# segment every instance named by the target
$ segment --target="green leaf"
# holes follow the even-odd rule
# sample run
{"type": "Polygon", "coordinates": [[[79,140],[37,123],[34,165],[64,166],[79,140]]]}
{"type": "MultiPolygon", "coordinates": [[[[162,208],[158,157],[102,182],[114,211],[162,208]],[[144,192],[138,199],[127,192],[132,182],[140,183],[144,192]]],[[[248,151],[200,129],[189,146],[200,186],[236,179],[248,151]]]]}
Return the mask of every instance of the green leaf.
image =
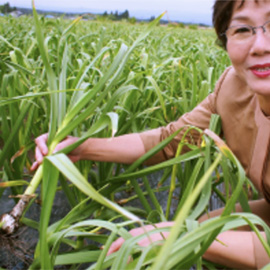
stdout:
{"type": "Polygon", "coordinates": [[[99,257],[101,253],[101,251],[77,251],[79,252],[67,253],[60,255],[57,256],[55,261],[55,265],[68,265],[85,263],[96,262],[99,257]]]}
{"type": "Polygon", "coordinates": [[[47,157],[48,160],[76,186],[84,193],[89,196],[94,200],[109,208],[113,210],[134,221],[140,222],[140,219],[124,209],[116,204],[110,201],[95,190],[81,174],[71,161],[63,154],[58,154],[56,155],[47,157]]]}
{"type": "Polygon", "coordinates": [[[49,248],[47,240],[47,230],[50,218],[51,211],[56,190],[59,172],[46,158],[43,164],[44,168],[43,172],[42,191],[42,196],[43,206],[41,211],[40,226],[40,247],[41,265],[42,269],[52,269],[52,264],[51,257],[49,253],[49,248]]]}
{"type": "Polygon", "coordinates": [[[194,189],[191,195],[185,202],[182,208],[179,212],[175,220],[175,223],[170,232],[170,234],[160,252],[153,266],[153,270],[156,270],[166,268],[167,259],[164,255],[166,252],[166,250],[171,250],[172,246],[174,242],[177,238],[182,228],[184,221],[188,214],[192,206],[196,200],[202,189],[209,179],[212,173],[219,163],[221,159],[222,155],[220,153],[218,156],[207,172],[204,175],[194,189]]]}

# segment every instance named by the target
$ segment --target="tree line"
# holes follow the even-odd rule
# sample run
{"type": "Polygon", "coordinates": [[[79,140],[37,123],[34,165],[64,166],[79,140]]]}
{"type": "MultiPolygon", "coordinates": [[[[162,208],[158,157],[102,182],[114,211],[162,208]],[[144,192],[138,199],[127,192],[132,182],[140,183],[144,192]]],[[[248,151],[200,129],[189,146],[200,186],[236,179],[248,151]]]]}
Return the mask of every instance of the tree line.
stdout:
{"type": "Polygon", "coordinates": [[[115,21],[127,20],[131,22],[133,21],[136,22],[136,18],[134,17],[130,17],[129,12],[128,10],[123,11],[125,12],[120,13],[117,11],[109,13],[106,11],[100,16],[103,17],[103,18],[115,21]]]}
{"type": "Polygon", "coordinates": [[[5,13],[3,14],[9,13],[13,11],[17,10],[16,7],[10,7],[9,3],[5,3],[4,5],[0,5],[0,13],[5,13]]]}

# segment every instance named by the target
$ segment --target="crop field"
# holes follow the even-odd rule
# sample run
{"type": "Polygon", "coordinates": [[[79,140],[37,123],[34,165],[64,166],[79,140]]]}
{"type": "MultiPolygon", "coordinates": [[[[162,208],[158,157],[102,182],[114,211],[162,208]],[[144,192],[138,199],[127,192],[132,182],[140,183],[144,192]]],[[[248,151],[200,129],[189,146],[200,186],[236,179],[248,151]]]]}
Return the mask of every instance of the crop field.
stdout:
{"type": "MultiPolygon", "coordinates": [[[[0,198],[7,189],[14,196],[8,199],[20,203],[23,199],[28,206],[22,215],[17,217],[21,226],[25,225],[38,231],[39,238],[27,267],[33,269],[146,269],[187,269],[195,265],[196,269],[201,269],[205,266],[216,270],[216,266],[202,259],[202,254],[221,231],[235,228],[248,222],[256,230],[254,224],[261,224],[269,235],[269,230],[259,218],[248,213],[231,215],[235,202],[239,201],[248,212],[247,199],[256,198],[257,193],[245,175],[241,166],[230,150],[217,137],[202,135],[202,145],[189,145],[184,136],[175,158],[159,164],[146,167],[142,162],[165,146],[176,134],[171,136],[133,164],[129,165],[102,162],[82,161],[73,164],[65,154],[71,149],[65,149],[60,153],[53,154],[54,147],[68,135],[81,137],[77,145],[90,137],[109,137],[152,129],[165,125],[191,110],[213,90],[219,77],[230,62],[225,51],[216,45],[214,29],[191,29],[156,25],[157,21],[147,24],[137,24],[77,20],[47,19],[34,13],[34,17],[0,17],[0,198]],[[146,248],[135,244],[140,237],[133,237],[128,233],[128,229],[167,220],[175,220],[169,237],[163,244],[153,243],[146,248]],[[34,138],[49,131],[49,155],[35,173],[29,168],[34,160],[34,138]],[[213,194],[224,204],[225,210],[220,218],[212,219],[199,225],[196,219],[210,208],[210,199],[213,194]],[[56,221],[51,220],[54,202],[60,192],[64,195],[71,211],[56,221]],[[110,256],[106,256],[111,243],[119,236],[127,239],[121,249],[110,256]],[[41,212],[37,222],[26,215],[38,201],[41,205],[41,212]],[[184,144],[191,148],[187,154],[179,155],[184,144]]],[[[217,133],[220,129],[220,120],[214,114],[209,129],[217,133]]],[[[166,232],[169,228],[157,228],[153,232],[166,232]]],[[[266,250],[270,253],[270,248],[264,240],[266,250]]]]}

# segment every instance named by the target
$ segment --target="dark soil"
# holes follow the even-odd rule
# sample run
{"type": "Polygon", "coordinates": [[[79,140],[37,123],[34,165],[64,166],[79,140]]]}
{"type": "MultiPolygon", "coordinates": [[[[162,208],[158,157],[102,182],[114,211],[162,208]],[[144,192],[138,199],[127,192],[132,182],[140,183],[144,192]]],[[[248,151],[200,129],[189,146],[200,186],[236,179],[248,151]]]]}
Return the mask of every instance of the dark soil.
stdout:
{"type": "MultiPolygon", "coordinates": [[[[31,264],[33,260],[33,256],[39,236],[38,231],[32,228],[26,226],[22,225],[13,235],[6,235],[0,234],[0,267],[9,270],[16,270],[27,269],[31,264]]],[[[51,222],[55,222],[66,215],[70,209],[69,205],[66,199],[64,194],[62,192],[58,192],[55,200],[51,216],[51,222]]],[[[6,189],[4,193],[0,199],[0,216],[4,213],[10,212],[15,204],[13,199],[9,197],[9,189],[6,189]]],[[[38,222],[40,217],[41,206],[35,201],[24,216],[38,222]]]]}
{"type": "MultiPolygon", "coordinates": [[[[18,270],[27,269],[32,263],[34,253],[39,236],[38,231],[32,228],[22,225],[14,235],[10,236],[0,234],[0,267],[9,270],[18,270]]],[[[51,216],[51,223],[53,223],[64,217],[69,212],[70,208],[64,193],[60,192],[57,192],[51,216]]],[[[6,189],[0,199],[0,216],[4,213],[10,212],[15,204],[14,199],[9,198],[10,190],[6,189]]],[[[25,216],[28,218],[39,222],[41,207],[37,201],[31,205],[25,216]]],[[[168,191],[164,191],[156,194],[160,205],[162,205],[164,212],[166,208],[168,195],[168,191]]],[[[160,172],[147,177],[152,188],[156,188],[157,186],[158,180],[161,176],[160,172]]],[[[174,193],[174,198],[172,202],[171,215],[172,216],[179,202],[178,200],[180,189],[176,189],[174,193]]],[[[218,199],[213,197],[211,199],[211,209],[215,209],[222,206],[218,199]]],[[[122,192],[116,195],[116,201],[130,196],[132,194],[127,194],[126,192],[122,192]]],[[[129,203],[130,206],[138,207],[141,203],[137,200],[136,200],[129,203]]],[[[169,185],[169,180],[168,182],[163,185],[169,185]]],[[[138,180],[141,185],[143,183],[139,180],[138,180]]]]}

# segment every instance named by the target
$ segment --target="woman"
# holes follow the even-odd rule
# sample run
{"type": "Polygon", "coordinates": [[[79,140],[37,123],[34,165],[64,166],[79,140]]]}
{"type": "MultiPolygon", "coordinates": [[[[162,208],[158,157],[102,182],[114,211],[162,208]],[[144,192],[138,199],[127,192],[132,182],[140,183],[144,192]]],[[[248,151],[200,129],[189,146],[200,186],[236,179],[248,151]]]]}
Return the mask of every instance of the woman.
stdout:
{"type": "MultiPolygon", "coordinates": [[[[81,159],[88,159],[98,161],[129,163],[133,162],[177,129],[186,125],[192,125],[203,129],[208,128],[211,114],[216,113],[220,115],[222,120],[222,132],[229,146],[238,158],[245,169],[247,174],[259,191],[263,193],[265,199],[249,202],[252,211],[270,224],[270,159],[269,155],[270,127],[270,1],[265,0],[232,0],[222,1],[216,0],[214,5],[213,22],[219,39],[230,57],[232,64],[223,74],[217,83],[215,91],[191,112],[184,115],[177,121],[172,123],[165,127],[137,134],[131,134],[109,139],[89,139],[68,155],[74,162],[81,159]]],[[[255,234],[249,231],[229,231],[222,233],[217,238],[227,245],[223,245],[215,240],[204,255],[206,259],[232,268],[259,268],[270,263],[270,259],[262,247],[255,234]]],[[[173,157],[180,139],[181,134],[163,150],[149,160],[149,164],[157,163],[173,157]]],[[[45,134],[36,139],[36,160],[31,169],[35,169],[41,163],[48,150],[46,145],[47,135],[45,134]]],[[[77,138],[69,137],[58,145],[55,150],[59,150],[77,140],[77,138]]],[[[119,249],[124,240],[120,238],[111,245],[109,254],[119,249]]],[[[141,234],[143,229],[139,228],[131,231],[133,235],[141,234]]],[[[156,225],[161,227],[166,226],[171,226],[173,222],[166,222],[156,225]]],[[[222,210],[212,211],[209,216],[218,215],[222,210]]],[[[195,141],[200,136],[193,131],[192,137],[195,141]]],[[[148,245],[148,239],[144,239],[139,244],[148,245]]],[[[159,235],[153,235],[153,241],[158,240],[159,235]]],[[[241,211],[241,206],[236,206],[237,211],[241,211]]],[[[207,218],[202,216],[201,221],[207,218]]]]}

